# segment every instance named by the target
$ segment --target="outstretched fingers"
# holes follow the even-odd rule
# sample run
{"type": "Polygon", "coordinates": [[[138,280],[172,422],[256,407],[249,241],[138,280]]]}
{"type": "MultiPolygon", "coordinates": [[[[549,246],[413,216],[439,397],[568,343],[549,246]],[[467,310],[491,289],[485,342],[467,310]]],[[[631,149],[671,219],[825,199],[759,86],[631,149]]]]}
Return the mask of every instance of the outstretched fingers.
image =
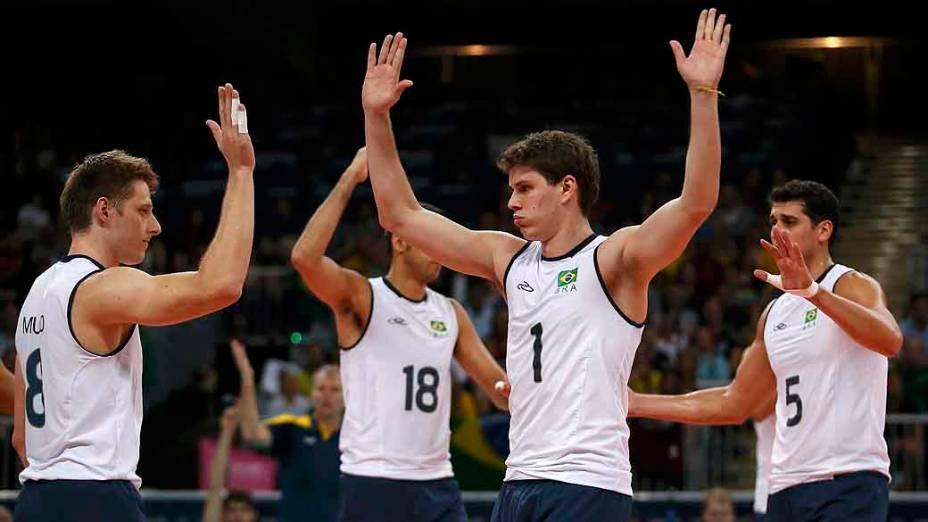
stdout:
{"type": "Polygon", "coordinates": [[[711,8],[708,13],[705,25],[703,39],[711,40],[713,36],[715,28],[716,16],[716,8],[711,8]]]}
{"type": "Polygon", "coordinates": [[[377,62],[376,51],[376,43],[372,42],[369,47],[368,51],[367,60],[367,70],[369,71],[376,66],[377,62]]]}
{"type": "Polygon", "coordinates": [[[721,44],[723,32],[725,27],[726,15],[721,13],[718,18],[717,22],[714,27],[714,30],[712,35],[712,39],[716,44],[721,44]]]}
{"type": "Polygon", "coordinates": [[[769,242],[764,239],[761,239],[760,242],[761,245],[773,258],[776,261],[784,257],[781,253],[779,249],[773,244],[769,242]]]}
{"type": "Polygon", "coordinates": [[[391,45],[393,38],[393,34],[388,34],[385,38],[380,50],[379,56],[377,61],[377,65],[386,63],[387,58],[391,45]]]}
{"type": "Polygon", "coordinates": [[[403,39],[403,33],[398,31],[393,38],[390,47],[386,60],[385,64],[391,65],[394,61],[394,59],[400,44],[403,39]]]}
{"type": "Polygon", "coordinates": [[[707,10],[703,9],[700,14],[699,20],[698,20],[695,38],[696,41],[704,39],[705,35],[705,29],[708,12],[707,10]]]}
{"type": "Polygon", "coordinates": [[[726,24],[723,33],[721,43],[722,51],[726,51],[729,45],[730,40],[731,24],[726,24]]]}
{"type": "Polygon", "coordinates": [[[402,66],[407,45],[407,40],[405,37],[401,37],[399,42],[397,50],[394,54],[391,64],[395,69],[397,77],[399,76],[402,66]]]}

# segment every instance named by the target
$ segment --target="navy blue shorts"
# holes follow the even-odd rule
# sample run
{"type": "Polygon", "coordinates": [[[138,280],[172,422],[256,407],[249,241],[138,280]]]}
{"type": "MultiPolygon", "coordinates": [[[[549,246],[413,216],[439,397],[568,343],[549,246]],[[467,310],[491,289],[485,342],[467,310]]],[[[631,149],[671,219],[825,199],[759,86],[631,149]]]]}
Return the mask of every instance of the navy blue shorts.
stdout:
{"type": "Polygon", "coordinates": [[[457,482],[452,478],[433,480],[402,480],[356,476],[342,473],[340,480],[340,492],[338,521],[343,522],[367,522],[371,521],[396,522],[467,522],[467,517],[457,482]]]}
{"type": "Polygon", "coordinates": [[[606,522],[626,522],[630,520],[632,509],[632,500],[630,496],[604,489],[549,480],[518,480],[503,483],[492,513],[491,522],[577,521],[606,522]]]}
{"type": "Polygon", "coordinates": [[[61,480],[47,480],[33,481],[26,481],[18,497],[14,514],[14,522],[66,522],[111,521],[143,522],[145,518],[141,496],[133,484],[129,481],[61,480]]]}
{"type": "Polygon", "coordinates": [[[768,496],[766,522],[801,522],[806,521],[827,522],[886,522],[888,513],[889,501],[889,486],[887,477],[877,472],[867,471],[838,475],[832,480],[826,480],[797,485],[768,496]]]}

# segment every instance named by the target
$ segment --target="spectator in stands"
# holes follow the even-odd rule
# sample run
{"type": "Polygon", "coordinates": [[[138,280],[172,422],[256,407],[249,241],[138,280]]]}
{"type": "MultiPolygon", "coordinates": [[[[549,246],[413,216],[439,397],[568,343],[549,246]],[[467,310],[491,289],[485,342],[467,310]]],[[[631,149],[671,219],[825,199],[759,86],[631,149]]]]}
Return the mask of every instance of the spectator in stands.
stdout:
{"type": "MultiPolygon", "coordinates": [[[[253,501],[247,493],[230,491],[223,500],[223,494],[228,465],[229,455],[232,443],[239,424],[239,412],[237,406],[231,406],[225,409],[220,419],[220,430],[217,447],[210,466],[209,484],[202,518],[202,522],[256,522],[258,517],[253,501]]],[[[4,519],[0,515],[0,522],[4,519]]]]}
{"type": "Polygon", "coordinates": [[[223,502],[223,515],[222,522],[257,522],[258,518],[258,513],[253,500],[249,494],[241,491],[230,491],[223,502]]]}
{"type": "Polygon", "coordinates": [[[300,376],[301,371],[298,366],[287,364],[282,367],[279,376],[279,392],[273,395],[268,402],[267,409],[265,413],[267,417],[274,417],[285,414],[298,415],[303,415],[308,411],[310,404],[310,400],[303,393],[300,376]]]}
{"type": "Polygon", "coordinates": [[[696,345],[698,352],[696,367],[697,386],[704,387],[716,382],[723,382],[730,378],[730,371],[729,362],[724,352],[722,344],[718,342],[715,332],[709,326],[701,326],[696,333],[696,345]]]}
{"type": "Polygon", "coordinates": [[[267,449],[278,462],[278,484],[282,494],[278,518],[281,522],[310,521],[335,522],[338,511],[338,498],[340,470],[339,433],[344,407],[339,370],[336,365],[325,365],[318,369],[313,377],[312,411],[306,410],[299,415],[283,414],[259,423],[255,389],[254,374],[242,342],[233,339],[230,343],[234,359],[241,378],[241,394],[240,399],[242,436],[244,440],[257,447],[267,449]]]}
{"type": "MultiPolygon", "coordinates": [[[[901,323],[900,327],[905,338],[916,337],[920,338],[920,344],[923,350],[928,350],[928,293],[917,293],[911,297],[908,317],[901,323]]],[[[923,351],[926,356],[928,354],[923,351]]]]}
{"type": "Polygon", "coordinates": [[[702,520],[704,522],[735,522],[735,510],[734,503],[730,494],[725,488],[713,488],[707,493],[704,505],[702,520]]]}
{"type": "Polygon", "coordinates": [[[5,506],[0,506],[0,522],[13,522],[13,517],[9,510],[5,506]]]}

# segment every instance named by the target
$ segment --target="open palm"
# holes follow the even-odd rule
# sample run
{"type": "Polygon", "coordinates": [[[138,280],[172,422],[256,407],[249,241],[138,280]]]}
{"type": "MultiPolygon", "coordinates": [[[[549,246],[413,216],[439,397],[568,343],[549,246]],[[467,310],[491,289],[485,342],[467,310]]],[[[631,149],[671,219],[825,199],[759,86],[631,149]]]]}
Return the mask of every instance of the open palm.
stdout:
{"type": "MultiPolygon", "coordinates": [[[[772,243],[762,239],[760,244],[773,258],[780,273],[782,290],[794,290],[807,288],[812,284],[813,280],[811,273],[806,264],[798,244],[791,239],[787,231],[774,227],[771,233],[772,243]]],[[[769,282],[772,275],[762,270],[755,270],[753,275],[762,281],[769,282]]]]}
{"type": "Polygon", "coordinates": [[[694,87],[700,86],[715,89],[718,85],[722,75],[725,58],[729,44],[731,25],[725,23],[726,15],[721,13],[716,20],[716,9],[701,12],[697,26],[694,44],[688,57],[686,56],[681,45],[678,41],[670,41],[675,58],[678,71],[688,86],[694,87]]]}
{"type": "Polygon", "coordinates": [[[387,35],[380,50],[379,57],[376,53],[376,44],[372,43],[368,49],[367,70],[362,89],[362,105],[365,111],[386,112],[397,103],[404,90],[412,86],[411,80],[400,80],[400,74],[404,57],[407,41],[401,32],[394,35],[387,35]]]}

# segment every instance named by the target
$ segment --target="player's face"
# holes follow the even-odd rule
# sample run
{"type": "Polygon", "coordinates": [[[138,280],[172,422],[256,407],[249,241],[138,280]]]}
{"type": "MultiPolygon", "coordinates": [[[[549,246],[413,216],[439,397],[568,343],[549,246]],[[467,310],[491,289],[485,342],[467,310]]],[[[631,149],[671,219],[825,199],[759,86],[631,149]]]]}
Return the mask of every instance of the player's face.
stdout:
{"type": "Polygon", "coordinates": [[[427,255],[421,250],[412,246],[405,242],[403,247],[394,243],[394,248],[403,248],[403,259],[414,276],[423,283],[428,284],[437,279],[441,270],[441,265],[436,262],[427,255]]]}
{"type": "Polygon", "coordinates": [[[115,247],[119,255],[120,264],[135,265],[143,261],[151,239],[161,233],[161,226],[154,214],[150,191],[146,183],[140,180],[135,182],[130,196],[119,204],[112,222],[116,242],[115,247]]]}
{"type": "Polygon", "coordinates": [[[315,375],[311,398],[314,404],[316,414],[322,417],[329,417],[340,414],[344,407],[342,390],[340,378],[337,374],[319,372],[315,375]]]}
{"type": "Polygon", "coordinates": [[[257,522],[258,518],[257,514],[254,508],[243,502],[229,502],[225,508],[223,515],[223,522],[257,522]]]}
{"type": "Polygon", "coordinates": [[[508,208],[513,211],[513,222],[526,240],[545,240],[555,235],[558,219],[558,214],[561,210],[561,203],[563,192],[560,184],[549,184],[546,178],[532,167],[516,166],[509,170],[509,185],[512,192],[508,202],[508,208]]]}
{"type": "Polygon", "coordinates": [[[773,203],[770,213],[771,237],[774,228],[778,228],[789,232],[790,238],[797,243],[803,256],[807,259],[818,249],[827,246],[830,230],[823,221],[814,226],[809,216],[805,213],[803,202],[796,201],[792,202],[773,203]]]}

